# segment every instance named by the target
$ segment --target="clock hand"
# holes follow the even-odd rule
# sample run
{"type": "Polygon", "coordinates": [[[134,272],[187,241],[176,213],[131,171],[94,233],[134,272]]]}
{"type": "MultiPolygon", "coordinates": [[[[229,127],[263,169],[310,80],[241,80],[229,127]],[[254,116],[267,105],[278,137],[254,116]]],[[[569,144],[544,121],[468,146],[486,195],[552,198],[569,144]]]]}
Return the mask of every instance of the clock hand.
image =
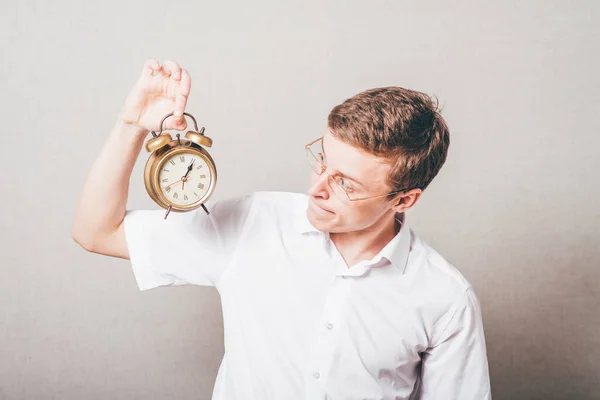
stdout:
{"type": "Polygon", "coordinates": [[[171,186],[179,182],[181,182],[181,180],[177,181],[166,186],[162,188],[163,190],[166,189],[171,186]]]}
{"type": "Polygon", "coordinates": [[[188,167],[187,170],[186,174],[182,177],[185,178],[186,178],[190,171],[191,171],[193,164],[194,160],[192,158],[192,161],[188,167]]]}
{"type": "Polygon", "coordinates": [[[183,180],[183,183],[181,185],[181,190],[185,189],[185,181],[188,179],[187,174],[189,174],[192,169],[193,164],[194,166],[194,161],[192,158],[192,161],[188,167],[188,169],[185,174],[181,179],[183,180]]]}
{"type": "Polygon", "coordinates": [[[189,166],[188,165],[187,171],[183,177],[182,178],[183,181],[182,186],[182,190],[184,190],[185,180],[192,178],[187,178],[187,176],[191,170],[193,166],[194,161],[192,158],[192,161],[189,166]]]}
{"type": "MultiPolygon", "coordinates": [[[[175,184],[183,181],[183,179],[181,179],[168,185],[162,188],[163,189],[165,189],[175,184]]],[[[190,177],[186,179],[191,179],[191,177],[190,177]]]]}

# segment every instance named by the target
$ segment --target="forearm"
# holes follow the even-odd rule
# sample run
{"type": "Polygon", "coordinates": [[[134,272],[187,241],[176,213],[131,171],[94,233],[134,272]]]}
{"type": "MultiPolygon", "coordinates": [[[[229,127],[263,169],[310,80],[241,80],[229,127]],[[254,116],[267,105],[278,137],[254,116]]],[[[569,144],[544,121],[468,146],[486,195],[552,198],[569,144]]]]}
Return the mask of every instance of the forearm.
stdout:
{"type": "Polygon", "coordinates": [[[123,220],[126,210],[129,182],[132,171],[143,144],[147,131],[124,123],[119,118],[102,148],[93,165],[85,182],[82,194],[73,220],[72,233],[73,239],[84,246],[91,247],[96,239],[103,235],[112,234],[119,226],[123,220]]]}

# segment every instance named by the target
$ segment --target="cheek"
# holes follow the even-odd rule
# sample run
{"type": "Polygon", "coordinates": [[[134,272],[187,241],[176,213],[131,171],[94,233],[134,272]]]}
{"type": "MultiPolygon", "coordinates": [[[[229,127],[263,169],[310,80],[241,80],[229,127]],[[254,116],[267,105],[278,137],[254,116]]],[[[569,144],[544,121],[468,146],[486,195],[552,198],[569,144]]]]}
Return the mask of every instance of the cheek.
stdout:
{"type": "Polygon", "coordinates": [[[361,228],[367,225],[367,221],[369,220],[369,215],[368,210],[361,209],[357,209],[347,214],[346,222],[351,225],[357,228],[361,228]]]}
{"type": "Polygon", "coordinates": [[[370,226],[377,220],[378,214],[378,209],[374,207],[370,206],[360,205],[362,206],[356,206],[348,210],[348,211],[345,215],[344,221],[347,226],[356,230],[364,229],[370,226]]]}

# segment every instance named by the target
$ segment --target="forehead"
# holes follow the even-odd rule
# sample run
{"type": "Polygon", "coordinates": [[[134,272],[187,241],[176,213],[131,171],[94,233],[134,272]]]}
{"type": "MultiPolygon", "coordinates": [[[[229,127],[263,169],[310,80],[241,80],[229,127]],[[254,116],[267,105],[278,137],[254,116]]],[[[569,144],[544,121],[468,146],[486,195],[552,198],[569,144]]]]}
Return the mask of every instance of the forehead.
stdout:
{"type": "Polygon", "coordinates": [[[379,157],[364,150],[353,146],[337,138],[328,131],[323,135],[323,149],[327,158],[327,165],[332,173],[338,173],[350,177],[355,178],[367,188],[375,188],[383,186],[391,170],[391,166],[389,160],[379,157]]]}

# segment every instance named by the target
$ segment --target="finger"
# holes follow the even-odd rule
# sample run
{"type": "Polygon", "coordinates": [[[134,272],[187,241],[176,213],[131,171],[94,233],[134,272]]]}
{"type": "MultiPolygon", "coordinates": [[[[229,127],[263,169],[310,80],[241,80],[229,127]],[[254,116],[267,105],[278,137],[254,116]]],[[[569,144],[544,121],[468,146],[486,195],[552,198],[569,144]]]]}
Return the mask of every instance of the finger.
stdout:
{"type": "Polygon", "coordinates": [[[175,95],[174,114],[175,120],[178,128],[184,129],[187,125],[183,116],[187,103],[188,98],[191,88],[191,78],[186,69],[182,69],[182,78],[178,88],[177,87],[175,95]]]}
{"type": "Polygon", "coordinates": [[[174,114],[172,121],[173,129],[175,129],[182,130],[187,128],[187,122],[184,116],[181,114],[178,115],[175,111],[174,114]]]}
{"type": "Polygon", "coordinates": [[[191,79],[187,70],[183,69],[182,72],[182,78],[180,83],[176,89],[175,94],[175,101],[174,112],[176,116],[182,115],[185,110],[188,98],[191,88],[191,79]]]}
{"type": "Polygon", "coordinates": [[[149,76],[153,75],[154,71],[159,71],[161,68],[161,66],[157,59],[153,58],[146,61],[143,68],[142,72],[142,76],[149,76]]]}
{"type": "Polygon", "coordinates": [[[181,79],[179,87],[180,87],[181,94],[187,97],[190,93],[191,89],[191,78],[187,70],[182,68],[181,73],[181,79]]]}
{"type": "Polygon", "coordinates": [[[166,60],[163,65],[163,69],[166,73],[168,75],[173,79],[179,81],[181,78],[181,67],[176,63],[170,60],[166,60]]]}
{"type": "Polygon", "coordinates": [[[174,110],[174,121],[176,128],[180,129],[184,129],[187,125],[185,119],[183,115],[187,101],[187,97],[182,95],[178,94],[175,101],[174,110]]]}

